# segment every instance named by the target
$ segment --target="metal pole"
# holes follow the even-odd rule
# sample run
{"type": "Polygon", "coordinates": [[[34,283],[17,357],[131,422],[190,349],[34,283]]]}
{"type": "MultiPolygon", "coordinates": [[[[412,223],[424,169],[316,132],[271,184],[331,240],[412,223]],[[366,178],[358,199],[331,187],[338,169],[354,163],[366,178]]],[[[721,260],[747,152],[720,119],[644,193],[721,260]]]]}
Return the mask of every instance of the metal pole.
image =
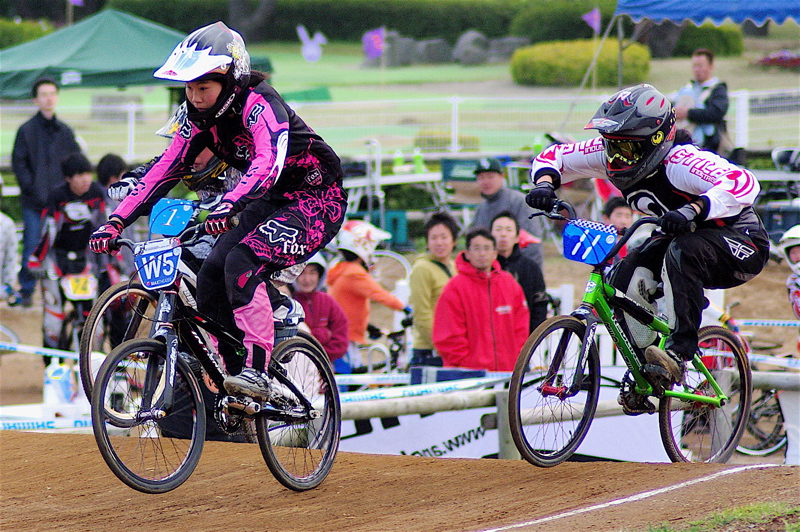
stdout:
{"type": "Polygon", "coordinates": [[[509,401],[509,397],[508,390],[496,391],[497,420],[498,438],[498,459],[520,460],[521,456],[513,440],[510,428],[508,407],[509,401]]]}
{"type": "Polygon", "coordinates": [[[127,121],[128,119],[127,129],[128,139],[126,160],[130,163],[135,160],[135,152],[136,108],[136,104],[130,101],[127,105],[127,121]]]}
{"type": "Polygon", "coordinates": [[[451,132],[450,153],[456,153],[459,151],[459,104],[462,99],[458,97],[452,97],[447,100],[451,103],[451,132]]]}

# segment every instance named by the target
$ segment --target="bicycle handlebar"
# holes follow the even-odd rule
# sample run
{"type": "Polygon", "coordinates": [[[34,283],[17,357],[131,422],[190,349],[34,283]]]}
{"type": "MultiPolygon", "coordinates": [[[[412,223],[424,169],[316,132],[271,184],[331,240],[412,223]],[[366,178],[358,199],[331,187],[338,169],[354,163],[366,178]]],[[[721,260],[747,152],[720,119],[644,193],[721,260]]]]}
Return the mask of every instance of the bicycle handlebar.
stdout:
{"type": "MultiPolygon", "coordinates": [[[[603,264],[614,257],[630,239],[639,227],[644,225],[651,224],[662,227],[662,217],[650,216],[638,218],[628,229],[627,227],[617,240],[617,241],[603,261],[603,264]]],[[[543,215],[551,219],[565,221],[576,218],[576,213],[574,207],[569,203],[563,200],[556,199],[551,211],[541,211],[531,214],[530,217],[543,215]],[[559,213],[563,210],[567,210],[568,217],[559,213]]],[[[688,225],[687,233],[694,233],[697,228],[696,222],[692,221],[688,225]]]]}

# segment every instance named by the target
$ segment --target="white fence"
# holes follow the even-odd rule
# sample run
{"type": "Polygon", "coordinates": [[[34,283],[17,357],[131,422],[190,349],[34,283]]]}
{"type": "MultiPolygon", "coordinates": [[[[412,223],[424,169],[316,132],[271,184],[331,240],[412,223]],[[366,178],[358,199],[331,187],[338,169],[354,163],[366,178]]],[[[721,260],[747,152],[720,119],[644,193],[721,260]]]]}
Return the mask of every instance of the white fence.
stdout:
{"type": "MultiPolygon", "coordinates": [[[[295,103],[298,113],[344,157],[361,157],[368,151],[368,142],[376,139],[387,157],[398,149],[408,154],[417,145],[430,152],[446,152],[479,151],[485,153],[506,154],[530,151],[544,133],[560,131],[581,141],[593,134],[582,129],[602,100],[600,96],[529,98],[465,98],[454,96],[447,98],[432,98],[378,101],[295,103]]],[[[81,108],[59,107],[58,116],[72,127],[85,144],[87,153],[94,162],[108,152],[118,153],[130,162],[145,161],[164,150],[167,141],[153,134],[168,118],[168,107],[129,103],[102,105],[96,103],[81,108]]],[[[767,150],[775,147],[800,145],[800,88],[775,91],[738,91],[730,93],[731,103],[727,118],[737,145],[752,150],[767,150]]],[[[2,134],[0,138],[0,166],[8,166],[16,129],[36,111],[31,105],[5,102],[0,104],[2,134]]]]}

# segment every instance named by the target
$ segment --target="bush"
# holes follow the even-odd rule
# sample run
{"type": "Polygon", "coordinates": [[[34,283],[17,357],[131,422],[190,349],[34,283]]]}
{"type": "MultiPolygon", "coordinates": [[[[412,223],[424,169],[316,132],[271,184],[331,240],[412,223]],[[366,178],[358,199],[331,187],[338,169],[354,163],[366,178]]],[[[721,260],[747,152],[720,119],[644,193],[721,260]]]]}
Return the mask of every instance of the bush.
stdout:
{"type": "MultiPolygon", "coordinates": [[[[405,0],[401,2],[394,0],[277,0],[272,18],[262,28],[254,32],[251,41],[297,41],[296,26],[302,24],[312,32],[320,31],[330,40],[359,41],[365,31],[382,26],[411,38],[443,38],[452,44],[466,30],[475,29],[490,37],[507,36],[510,22],[519,10],[519,0],[405,0]]],[[[108,0],[111,6],[188,33],[192,30],[216,20],[228,21],[227,0],[184,0],[173,2],[154,2],[150,0],[108,0]]],[[[258,0],[250,0],[255,5],[258,0]]]]}
{"type": "Polygon", "coordinates": [[[12,20],[0,18],[0,49],[3,49],[37,39],[52,31],[52,27],[48,22],[42,21],[26,21],[16,22],[12,20]]]}
{"type": "Polygon", "coordinates": [[[181,32],[188,33],[198,28],[219,20],[227,21],[228,15],[227,0],[185,0],[165,2],[154,2],[150,0],[109,0],[107,6],[165,25],[181,32]]]}
{"type": "Polygon", "coordinates": [[[701,48],[710,49],[716,56],[740,56],[744,50],[743,35],[738,25],[732,24],[727,24],[717,27],[710,23],[698,27],[689,23],[683,30],[677,44],[673,56],[690,57],[694,50],[701,48]]]}
{"type": "MultiPolygon", "coordinates": [[[[579,86],[590,64],[595,51],[593,40],[578,40],[541,43],[519,49],[511,57],[511,74],[515,82],[522,85],[565,86],[579,86]]],[[[634,43],[623,51],[623,84],[631,85],[643,82],[649,72],[650,55],[646,46],[634,43]]],[[[618,41],[614,40],[606,40],[597,61],[597,84],[603,86],[617,86],[618,41]]]]}
{"type": "MultiPolygon", "coordinates": [[[[580,17],[598,6],[601,13],[601,34],[611,20],[616,7],[616,0],[572,0],[568,1],[560,0],[535,0],[529,2],[512,20],[509,31],[511,35],[531,38],[532,43],[547,41],[591,38],[593,33],[591,28],[580,17]]],[[[624,26],[627,34],[631,33],[633,25],[629,17],[624,17],[624,26]]]]}
{"type": "MultiPolygon", "coordinates": [[[[414,146],[424,152],[438,152],[449,151],[451,144],[451,132],[445,130],[421,129],[414,139],[414,146]]],[[[459,134],[458,141],[462,151],[478,151],[479,145],[479,138],[475,136],[459,134]]]]}

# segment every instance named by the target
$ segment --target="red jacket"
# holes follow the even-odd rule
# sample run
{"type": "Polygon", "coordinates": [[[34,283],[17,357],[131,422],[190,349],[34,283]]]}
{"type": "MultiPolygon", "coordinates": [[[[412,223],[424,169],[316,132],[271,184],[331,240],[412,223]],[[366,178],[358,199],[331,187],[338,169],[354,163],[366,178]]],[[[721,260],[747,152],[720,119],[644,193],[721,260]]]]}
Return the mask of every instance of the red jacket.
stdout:
{"type": "Polygon", "coordinates": [[[502,270],[496,260],[489,273],[479,271],[468,263],[462,251],[456,258],[457,273],[444,288],[435,308],[433,327],[433,342],[436,350],[442,358],[445,366],[498,371],[512,371],[522,347],[528,336],[529,312],[522,289],[511,274],[502,270]]]}
{"type": "Polygon", "coordinates": [[[330,295],[320,291],[314,291],[310,293],[303,293],[295,290],[293,296],[302,306],[305,312],[305,322],[310,329],[312,334],[322,345],[326,351],[331,361],[341,358],[346,352],[349,346],[348,333],[348,320],[341,307],[330,295]]]}

